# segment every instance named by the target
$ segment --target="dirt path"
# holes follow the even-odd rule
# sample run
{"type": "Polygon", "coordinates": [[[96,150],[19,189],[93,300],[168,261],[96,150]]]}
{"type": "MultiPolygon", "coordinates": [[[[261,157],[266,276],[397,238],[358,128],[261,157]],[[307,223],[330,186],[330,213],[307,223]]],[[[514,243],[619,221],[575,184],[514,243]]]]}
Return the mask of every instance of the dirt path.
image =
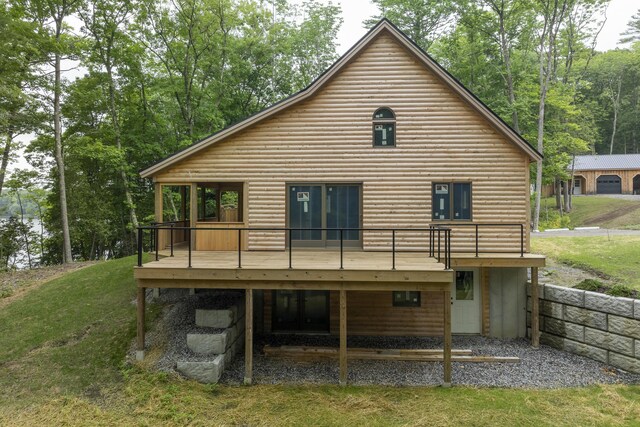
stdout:
{"type": "Polygon", "coordinates": [[[47,266],[38,268],[21,270],[13,270],[0,273],[0,308],[8,305],[14,301],[21,298],[32,290],[40,286],[69,272],[76,270],[95,264],[97,261],[89,261],[85,262],[78,262],[70,264],[47,266]]]}
{"type": "Polygon", "coordinates": [[[586,279],[595,279],[605,284],[612,285],[616,283],[610,279],[610,278],[561,263],[547,256],[546,262],[546,266],[540,269],[539,282],[561,286],[573,287],[579,283],[586,279]]]}

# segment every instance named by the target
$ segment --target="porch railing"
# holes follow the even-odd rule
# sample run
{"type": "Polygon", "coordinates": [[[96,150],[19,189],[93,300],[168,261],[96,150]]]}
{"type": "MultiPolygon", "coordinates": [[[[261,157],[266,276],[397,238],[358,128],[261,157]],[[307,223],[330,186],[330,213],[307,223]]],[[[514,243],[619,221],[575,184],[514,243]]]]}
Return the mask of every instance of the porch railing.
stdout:
{"type": "Polygon", "coordinates": [[[293,269],[293,232],[308,232],[317,231],[339,233],[340,269],[344,269],[344,237],[346,232],[389,232],[391,240],[392,271],[396,269],[396,254],[398,250],[396,242],[396,238],[399,233],[428,233],[429,243],[428,253],[430,258],[435,258],[440,262],[444,263],[445,269],[451,269],[451,228],[440,225],[433,225],[426,228],[293,228],[271,228],[249,227],[227,228],[197,227],[182,227],[170,222],[169,223],[155,224],[138,227],[138,266],[142,267],[142,257],[144,250],[144,233],[148,231],[150,238],[149,250],[155,253],[156,262],[159,258],[159,230],[168,230],[170,237],[169,244],[170,256],[174,256],[174,232],[181,230],[187,231],[188,268],[192,268],[192,233],[200,231],[214,231],[221,232],[238,231],[238,247],[237,252],[238,258],[238,268],[242,268],[242,242],[243,232],[273,232],[286,233],[289,262],[289,268],[293,269]]]}

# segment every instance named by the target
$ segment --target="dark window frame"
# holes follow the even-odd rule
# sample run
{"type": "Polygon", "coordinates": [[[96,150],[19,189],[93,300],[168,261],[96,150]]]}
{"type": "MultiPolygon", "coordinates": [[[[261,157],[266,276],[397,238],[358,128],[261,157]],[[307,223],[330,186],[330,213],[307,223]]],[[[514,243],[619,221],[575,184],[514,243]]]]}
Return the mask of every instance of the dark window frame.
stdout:
{"type": "Polygon", "coordinates": [[[392,307],[421,307],[421,291],[392,291],[392,307]],[[404,301],[396,301],[396,294],[404,294],[404,301]],[[417,301],[412,301],[414,295],[417,295],[417,301]],[[409,297],[407,300],[407,296],[409,297]]]}
{"type": "Polygon", "coordinates": [[[465,222],[473,222],[473,183],[470,181],[436,181],[432,182],[431,203],[432,207],[431,217],[433,221],[440,221],[444,222],[448,221],[465,222]],[[454,206],[455,199],[454,194],[454,184],[469,184],[469,218],[463,218],[459,219],[453,218],[454,206]],[[434,205],[435,201],[435,197],[436,185],[441,185],[445,184],[449,186],[449,218],[436,218],[435,215],[436,210],[434,205]]]}
{"type": "Polygon", "coordinates": [[[374,113],[372,117],[372,146],[375,148],[380,148],[397,147],[397,132],[396,115],[392,108],[386,107],[379,107],[374,113]],[[381,126],[392,126],[392,140],[390,144],[383,145],[381,144],[376,144],[376,126],[381,126]],[[392,117],[375,117],[383,111],[388,111],[392,117]]]}
{"type": "Polygon", "coordinates": [[[197,206],[197,222],[241,223],[244,222],[244,182],[196,182],[197,206]],[[238,192],[237,211],[238,220],[230,222],[228,221],[221,221],[222,195],[225,192],[238,192]],[[206,189],[211,189],[215,190],[216,211],[214,217],[207,217],[205,214],[205,197],[206,189]]]}

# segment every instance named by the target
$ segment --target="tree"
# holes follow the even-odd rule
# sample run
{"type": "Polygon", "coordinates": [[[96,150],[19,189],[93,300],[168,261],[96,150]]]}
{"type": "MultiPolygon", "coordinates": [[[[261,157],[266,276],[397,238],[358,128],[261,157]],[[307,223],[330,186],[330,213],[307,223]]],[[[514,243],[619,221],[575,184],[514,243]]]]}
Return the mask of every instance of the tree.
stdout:
{"type": "Polygon", "coordinates": [[[620,39],[620,43],[626,43],[640,41],[640,9],[636,14],[632,15],[632,17],[628,24],[628,27],[622,35],[625,36],[620,39]]]}
{"type": "Polygon", "coordinates": [[[456,10],[455,2],[448,0],[372,0],[382,13],[365,21],[364,26],[371,27],[381,19],[385,17],[394,23],[423,49],[428,50],[435,39],[453,22],[456,10]]]}

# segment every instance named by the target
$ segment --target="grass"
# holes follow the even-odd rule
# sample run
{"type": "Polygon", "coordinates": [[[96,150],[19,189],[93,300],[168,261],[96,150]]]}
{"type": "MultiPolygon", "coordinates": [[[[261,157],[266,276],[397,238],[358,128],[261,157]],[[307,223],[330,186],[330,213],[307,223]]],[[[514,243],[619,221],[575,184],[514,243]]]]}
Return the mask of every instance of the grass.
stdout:
{"type": "MultiPolygon", "coordinates": [[[[10,302],[0,312],[0,425],[349,425],[564,425],[631,425],[640,421],[640,386],[606,386],[553,390],[541,390],[411,387],[402,388],[375,386],[360,387],[316,386],[208,386],[123,363],[134,334],[135,318],[133,300],[135,287],[132,277],[133,257],[99,264],[68,274],[32,289],[19,299],[10,302]]],[[[150,309],[153,317],[158,308],[152,305],[150,309]]]]}
{"type": "MultiPolygon", "coordinates": [[[[602,228],[625,229],[640,229],[640,204],[638,201],[599,196],[578,196],[572,198],[573,204],[572,212],[568,214],[569,220],[568,224],[571,228],[575,227],[592,226],[598,226],[602,228]]],[[[545,222],[548,218],[552,223],[558,223],[555,210],[555,197],[543,198],[541,204],[541,222],[545,222]]]]}
{"type": "Polygon", "coordinates": [[[613,235],[609,236],[575,237],[565,238],[561,237],[532,239],[532,252],[544,254],[560,262],[590,271],[605,278],[610,278],[619,283],[640,291],[640,236],[629,236],[613,235]]]}

